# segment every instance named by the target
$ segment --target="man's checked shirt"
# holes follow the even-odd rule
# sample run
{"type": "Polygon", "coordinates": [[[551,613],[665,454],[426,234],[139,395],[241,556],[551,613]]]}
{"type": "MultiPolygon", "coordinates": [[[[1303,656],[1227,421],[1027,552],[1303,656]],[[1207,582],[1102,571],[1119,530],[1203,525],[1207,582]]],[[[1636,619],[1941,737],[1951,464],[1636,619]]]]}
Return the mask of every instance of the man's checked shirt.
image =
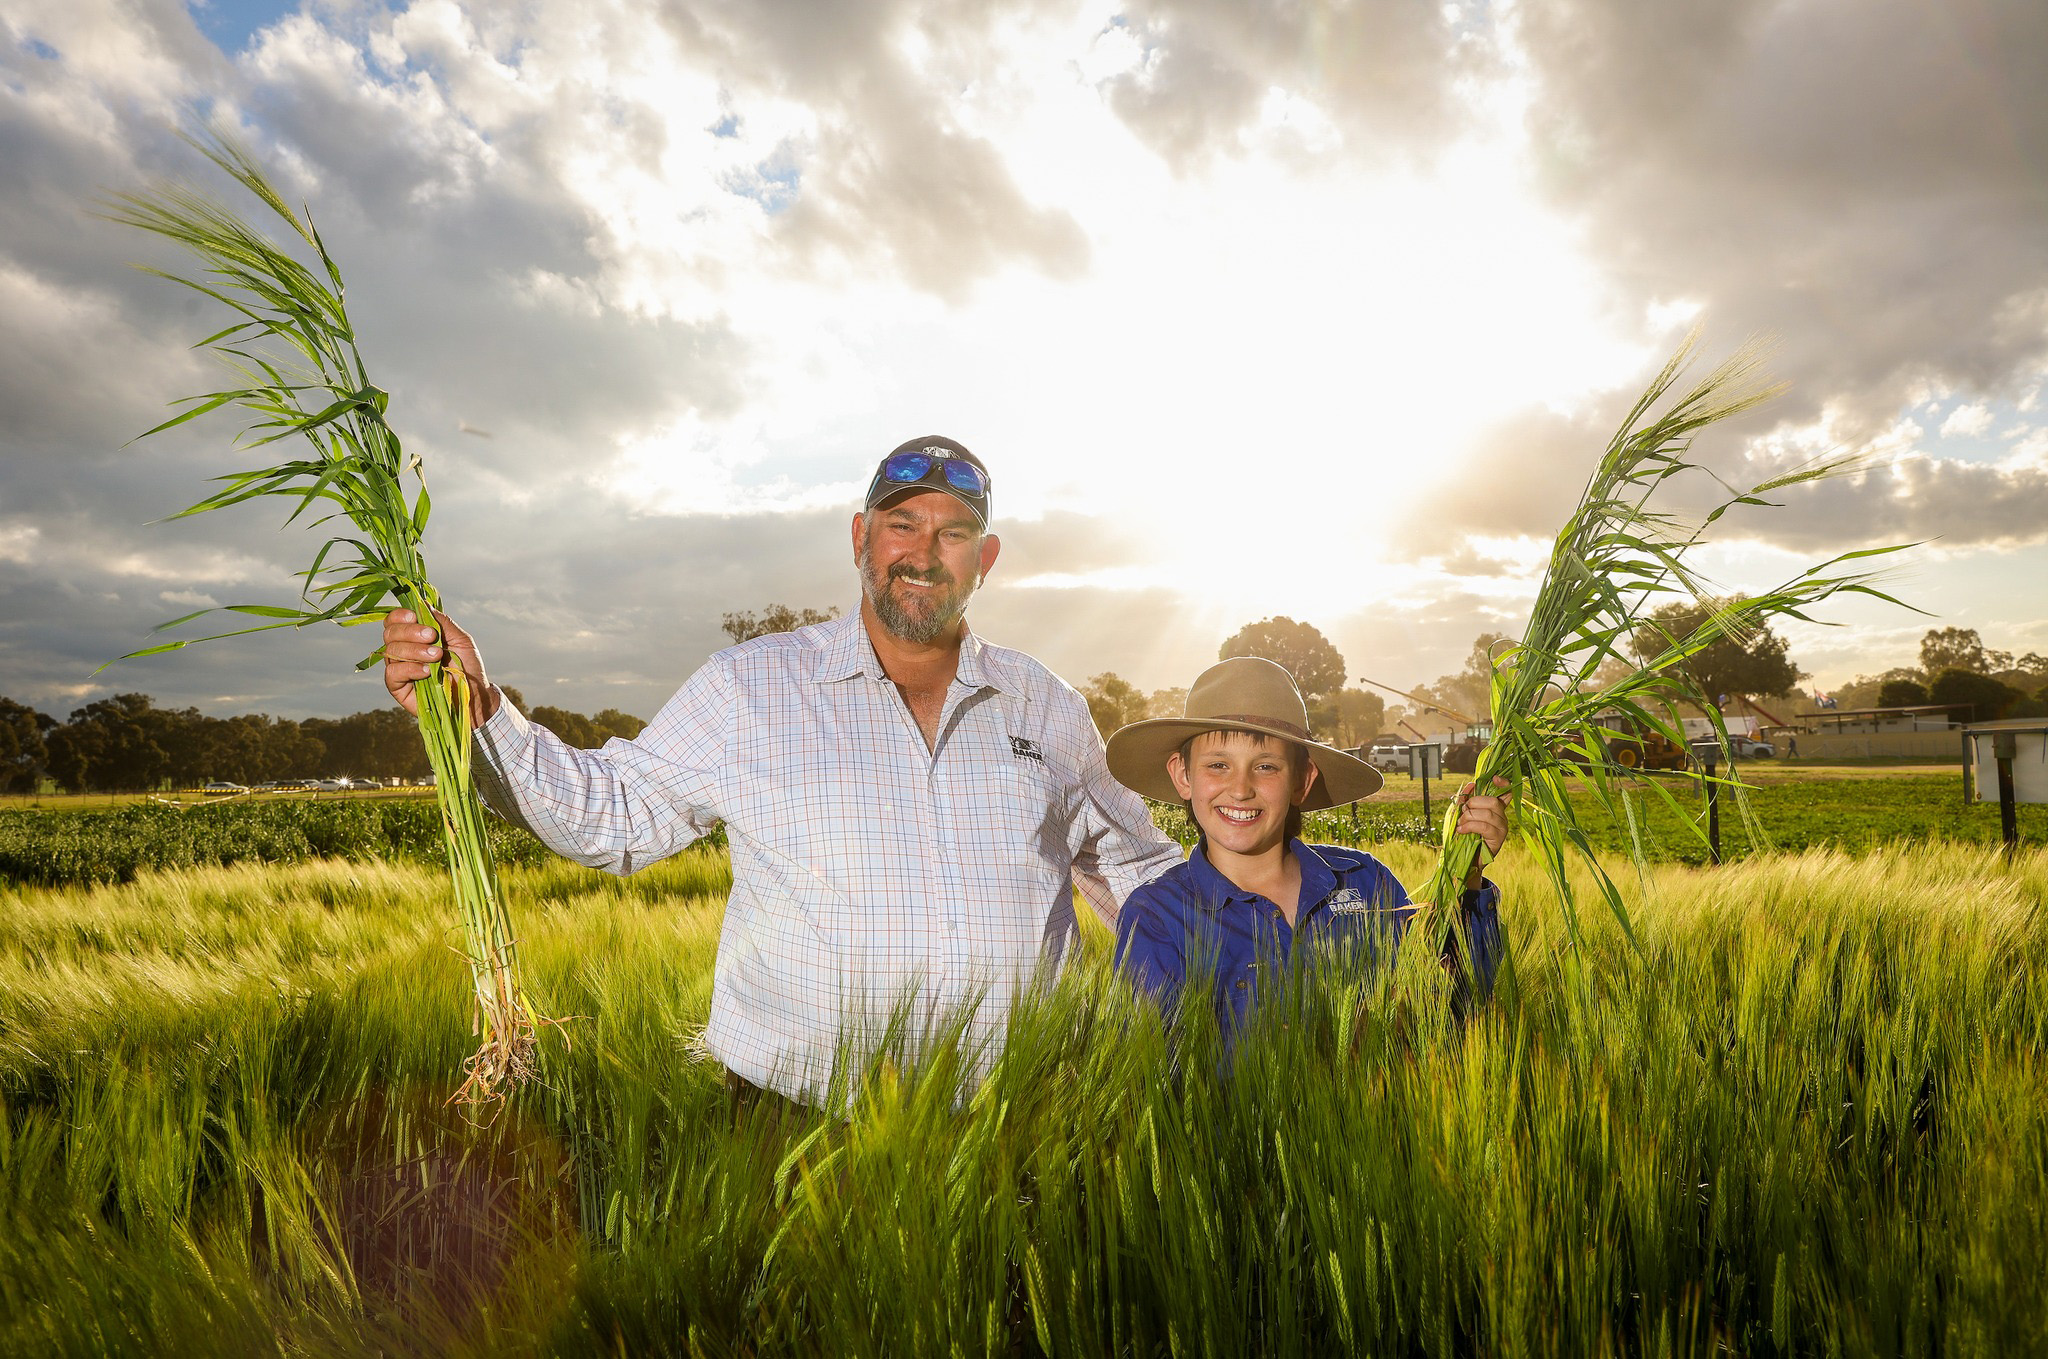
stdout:
{"type": "Polygon", "coordinates": [[[634,741],[612,740],[599,752],[570,748],[505,704],[478,735],[479,787],[493,806],[573,861],[623,874],[645,867],[726,822],[735,877],[722,927],[706,1047],[739,1076],[797,1098],[821,1097],[842,1038],[854,1043],[908,1001],[913,1024],[948,1019],[980,999],[967,1037],[997,1042],[1013,1002],[1034,977],[1057,968],[1075,930],[1074,887],[1107,919],[1138,885],[1180,861],[1180,852],[1156,830],[1141,799],[1108,776],[1100,741],[1082,698],[1033,659],[966,634],[931,751],[855,615],[751,641],[712,656],[634,741]]]}

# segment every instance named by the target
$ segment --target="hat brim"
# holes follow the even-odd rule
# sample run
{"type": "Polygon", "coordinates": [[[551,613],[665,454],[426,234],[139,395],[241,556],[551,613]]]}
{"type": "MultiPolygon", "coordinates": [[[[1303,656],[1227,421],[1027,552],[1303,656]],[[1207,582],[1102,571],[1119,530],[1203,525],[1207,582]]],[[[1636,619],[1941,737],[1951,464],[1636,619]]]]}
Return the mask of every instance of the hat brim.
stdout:
{"type": "Polygon", "coordinates": [[[1158,718],[1131,724],[1117,730],[1105,745],[1109,771],[1118,782],[1152,800],[1177,804],[1182,800],[1167,771],[1166,759],[1193,735],[1220,730],[1252,732],[1303,746],[1319,775],[1300,808],[1305,812],[1346,805],[1373,795],[1384,785],[1380,771],[1348,752],[1251,722],[1194,718],[1158,718]]]}
{"type": "Polygon", "coordinates": [[[986,532],[987,526],[986,506],[953,487],[924,482],[899,486],[877,496],[864,507],[868,510],[879,510],[915,494],[935,491],[953,498],[970,512],[979,528],[986,532]]]}

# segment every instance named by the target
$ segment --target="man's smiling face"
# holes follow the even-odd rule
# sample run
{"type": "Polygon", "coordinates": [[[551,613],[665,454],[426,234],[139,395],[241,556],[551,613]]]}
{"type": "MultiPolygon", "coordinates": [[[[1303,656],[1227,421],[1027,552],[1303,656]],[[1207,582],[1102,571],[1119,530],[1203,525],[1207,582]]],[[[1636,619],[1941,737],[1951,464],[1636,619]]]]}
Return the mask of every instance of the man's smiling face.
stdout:
{"type": "Polygon", "coordinates": [[[934,490],[918,492],[853,519],[854,550],[864,595],[875,617],[890,635],[908,643],[926,644],[939,640],[960,619],[973,592],[995,560],[999,545],[994,535],[982,535],[970,510],[953,496],[934,490]]]}

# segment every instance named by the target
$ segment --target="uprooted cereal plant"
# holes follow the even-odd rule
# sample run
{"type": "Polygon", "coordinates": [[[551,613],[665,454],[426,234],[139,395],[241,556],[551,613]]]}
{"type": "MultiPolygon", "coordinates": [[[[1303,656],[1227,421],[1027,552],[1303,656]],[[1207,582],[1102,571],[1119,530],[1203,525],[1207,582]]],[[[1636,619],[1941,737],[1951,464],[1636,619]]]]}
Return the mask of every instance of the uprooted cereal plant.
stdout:
{"type": "MultiPolygon", "coordinates": [[[[1699,430],[1766,402],[1776,389],[1761,377],[1755,346],[1736,354],[1658,411],[1687,370],[1697,336],[1687,339],[1632,407],[1592,472],[1577,505],[1557,535],[1524,634],[1494,656],[1490,700],[1494,737],[1480,754],[1473,778],[1482,788],[1502,779],[1518,816],[1518,838],[1545,866],[1575,940],[1579,932],[1570,862],[1590,866],[1595,888],[1626,933],[1631,928],[1620,890],[1603,869],[1571,794],[1577,785],[1608,817],[1636,827],[1638,790],[1678,811],[1670,786],[1617,761],[1609,743],[1653,732],[1684,748],[1684,707],[1710,716],[1725,768],[1734,768],[1719,706],[1685,671],[1686,661],[1722,638],[1751,638],[1775,618],[1810,620],[1807,610],[1838,595],[1864,595],[1899,603],[1874,586],[1880,574],[1850,565],[1901,550],[1904,544],[1839,554],[1767,592],[1730,598],[1710,585],[1689,560],[1715,524],[1737,506],[1768,506],[1773,493],[1851,470],[1856,459],[1813,463],[1739,491],[1714,477],[1721,494],[1704,514],[1689,518],[1652,501],[1676,479],[1707,469],[1687,459],[1699,430]],[[1703,621],[1682,635],[1671,635],[1652,614],[1675,599],[1704,605],[1703,621]],[[1602,665],[1618,660],[1626,669],[1617,679],[1600,678],[1602,665]],[[1662,640],[1655,652],[1637,650],[1646,634],[1662,640]]],[[[1443,852],[1417,900],[1441,904],[1452,900],[1483,847],[1476,836],[1455,834],[1455,806],[1442,822],[1443,852]]],[[[1630,837],[1637,865],[1645,859],[1639,837],[1630,837]]],[[[1741,792],[1736,779],[1712,779],[1741,792]]]]}
{"type": "MultiPolygon", "coordinates": [[[[224,610],[267,621],[210,637],[171,640],[130,654],[142,657],[225,636],[333,622],[346,626],[377,622],[394,603],[430,620],[440,600],[428,577],[421,544],[432,506],[419,457],[408,457],[387,419],[388,394],[370,381],[345,304],[343,279],[307,213],[292,210],[246,151],[221,134],[187,140],[288,228],[317,259],[317,272],[225,206],[182,184],[112,197],[105,215],[116,222],[160,235],[195,255],[203,266],[196,277],[148,269],[222,304],[244,319],[197,342],[223,359],[240,384],[182,400],[190,408],[146,432],[144,438],[226,407],[255,416],[235,446],[244,452],[303,439],[311,454],[221,476],[222,488],[173,517],[185,517],[272,495],[296,502],[286,523],[313,512],[315,528],[340,520],[355,531],[328,538],[302,573],[300,605],[236,604],[224,610]]],[[[479,1045],[466,1063],[465,1096],[484,1100],[533,1072],[537,1018],[519,982],[517,942],[506,910],[471,772],[471,681],[452,655],[417,686],[419,729],[435,774],[447,857],[472,974],[479,1045]]],[[[169,629],[215,611],[209,608],[162,625],[169,629]]]]}

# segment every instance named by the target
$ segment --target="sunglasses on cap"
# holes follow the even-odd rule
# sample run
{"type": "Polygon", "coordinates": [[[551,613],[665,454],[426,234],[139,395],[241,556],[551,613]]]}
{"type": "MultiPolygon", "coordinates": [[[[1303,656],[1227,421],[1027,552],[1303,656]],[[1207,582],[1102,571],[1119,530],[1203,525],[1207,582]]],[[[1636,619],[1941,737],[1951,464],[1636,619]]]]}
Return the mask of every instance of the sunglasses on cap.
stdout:
{"type": "Polygon", "coordinates": [[[896,452],[884,460],[877,472],[871,495],[886,484],[906,487],[926,482],[941,483],[953,490],[969,496],[987,497],[990,483],[985,472],[974,464],[961,458],[913,450],[896,452]]]}

